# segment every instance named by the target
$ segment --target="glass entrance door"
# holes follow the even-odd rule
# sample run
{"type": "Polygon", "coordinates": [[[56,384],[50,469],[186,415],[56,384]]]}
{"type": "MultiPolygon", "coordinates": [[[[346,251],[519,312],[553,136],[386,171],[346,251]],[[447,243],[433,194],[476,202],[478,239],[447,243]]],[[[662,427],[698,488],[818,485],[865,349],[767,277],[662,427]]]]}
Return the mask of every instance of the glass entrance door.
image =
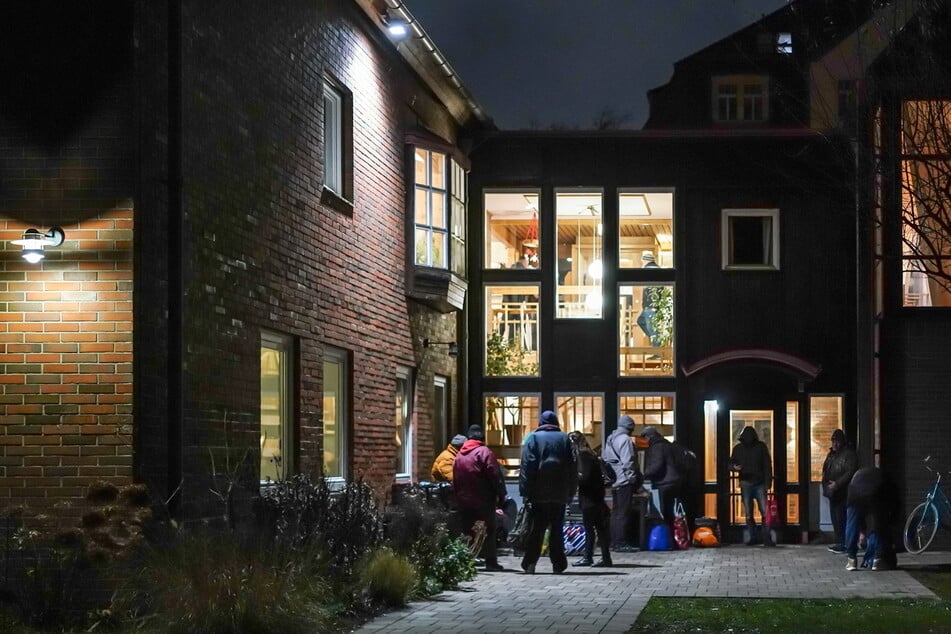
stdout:
{"type": "MultiPolygon", "coordinates": [[[[761,441],[765,443],[774,462],[776,456],[773,446],[774,410],[729,410],[729,420],[730,438],[732,442],[731,451],[743,429],[748,426],[753,427],[761,441]]],[[[730,524],[741,525],[746,523],[746,516],[742,501],[738,475],[731,472],[729,494],[730,524]]],[[[762,521],[758,508],[754,506],[754,518],[757,523],[762,521]]],[[[773,469],[775,474],[775,463],[773,469]]]]}

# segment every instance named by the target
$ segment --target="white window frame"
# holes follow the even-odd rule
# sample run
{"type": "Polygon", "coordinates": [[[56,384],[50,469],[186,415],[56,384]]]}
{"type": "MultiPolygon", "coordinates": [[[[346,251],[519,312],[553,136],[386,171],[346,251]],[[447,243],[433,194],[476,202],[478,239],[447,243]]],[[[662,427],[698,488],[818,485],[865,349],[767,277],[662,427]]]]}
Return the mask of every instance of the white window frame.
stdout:
{"type": "Polygon", "coordinates": [[[415,229],[414,248],[414,261],[417,266],[425,266],[442,269],[449,269],[451,265],[449,249],[449,228],[452,222],[450,215],[450,194],[453,163],[447,154],[421,146],[414,148],[414,160],[418,160],[422,155],[428,182],[420,183],[415,180],[416,169],[411,172],[414,176],[414,198],[413,213],[415,229]],[[437,187],[433,182],[433,156],[441,156],[443,161],[443,187],[437,187]],[[442,195],[442,214],[445,221],[443,226],[436,226],[434,222],[434,203],[435,195],[442,195]],[[416,217],[416,207],[420,196],[425,197],[426,222],[420,222],[416,217]],[[444,263],[435,263],[432,245],[437,236],[441,244],[444,263]],[[420,247],[420,232],[426,236],[423,251],[425,256],[421,261],[418,256],[420,247]]]}
{"type": "MultiPolygon", "coordinates": [[[[327,474],[325,465],[325,479],[332,488],[345,483],[349,468],[350,457],[348,453],[349,442],[350,400],[349,388],[350,376],[350,367],[349,354],[344,350],[328,346],[324,348],[323,379],[326,385],[326,376],[329,364],[334,364],[339,368],[337,401],[336,414],[334,422],[337,436],[335,446],[339,466],[338,473],[327,474]]],[[[324,390],[324,399],[326,399],[326,390],[324,390]]],[[[323,410],[324,417],[327,411],[323,410]]],[[[327,421],[322,421],[325,426],[327,421]]]]}
{"type": "MultiPolygon", "coordinates": [[[[399,483],[408,483],[414,481],[414,394],[413,371],[408,368],[397,368],[396,379],[394,386],[394,406],[396,396],[402,385],[403,390],[402,410],[394,414],[402,418],[402,434],[399,439],[401,446],[396,446],[398,451],[396,468],[395,481],[399,483]]],[[[394,430],[398,433],[399,427],[394,419],[394,430]]]]}
{"type": "Polygon", "coordinates": [[[344,196],[343,185],[344,171],[343,148],[343,117],[344,97],[341,91],[328,81],[324,81],[323,88],[323,95],[324,157],[324,186],[331,190],[340,197],[344,196]]]}
{"type": "MultiPolygon", "coordinates": [[[[260,334],[260,349],[276,351],[280,356],[279,385],[282,394],[278,406],[279,428],[279,450],[281,465],[277,470],[278,478],[285,478],[293,474],[295,469],[294,458],[295,450],[294,419],[295,410],[294,403],[294,339],[290,336],[271,331],[262,330],[260,334]]],[[[262,451],[265,442],[263,429],[259,429],[262,451]]],[[[261,485],[266,484],[266,479],[260,477],[261,485]]]]}
{"type": "Polygon", "coordinates": [[[435,375],[433,381],[433,431],[436,436],[434,440],[435,449],[437,454],[449,443],[449,411],[450,407],[449,400],[449,378],[441,375],[435,375]]]}
{"type": "Polygon", "coordinates": [[[714,77],[712,81],[712,110],[713,120],[718,123],[740,124],[759,123],[766,123],[769,119],[769,77],[762,75],[727,75],[714,77]],[[720,102],[728,98],[720,93],[721,87],[732,87],[734,92],[730,95],[734,108],[727,108],[728,113],[726,117],[720,117],[720,102]],[[756,93],[749,90],[752,87],[760,88],[762,92],[756,93]],[[750,104],[746,104],[747,98],[751,100],[750,104]],[[753,114],[761,116],[753,118],[753,114]],[[753,112],[747,112],[752,108],[753,112]]]}
{"type": "Polygon", "coordinates": [[[721,265],[723,270],[754,270],[769,271],[780,270],[780,209],[723,209],[721,215],[721,265]],[[733,248],[731,222],[732,218],[769,218],[771,223],[769,235],[770,245],[768,261],[758,264],[737,264],[733,262],[733,248]]]}

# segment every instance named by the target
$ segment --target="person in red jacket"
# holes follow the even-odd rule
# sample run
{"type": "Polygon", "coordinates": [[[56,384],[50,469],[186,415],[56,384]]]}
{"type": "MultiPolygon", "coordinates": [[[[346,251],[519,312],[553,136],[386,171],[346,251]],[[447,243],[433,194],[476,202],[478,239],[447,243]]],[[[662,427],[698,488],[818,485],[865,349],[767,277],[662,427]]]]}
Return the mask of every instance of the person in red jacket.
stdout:
{"type": "Polygon", "coordinates": [[[495,509],[504,503],[506,492],[501,469],[494,453],[484,443],[484,433],[479,425],[471,425],[468,431],[468,439],[460,448],[453,464],[453,490],[463,529],[475,540],[475,524],[481,520],[485,526],[485,535],[480,554],[485,559],[485,571],[499,571],[504,569],[498,562],[496,550],[496,514],[495,509]]]}

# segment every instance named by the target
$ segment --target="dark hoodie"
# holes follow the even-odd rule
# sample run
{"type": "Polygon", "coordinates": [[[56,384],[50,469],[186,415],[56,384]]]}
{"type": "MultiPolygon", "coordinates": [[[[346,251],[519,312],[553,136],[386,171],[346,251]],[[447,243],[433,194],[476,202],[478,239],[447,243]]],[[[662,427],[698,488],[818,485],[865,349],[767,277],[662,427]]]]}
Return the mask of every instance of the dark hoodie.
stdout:
{"type": "Polygon", "coordinates": [[[480,440],[469,439],[461,446],[453,464],[453,490],[458,506],[466,508],[494,508],[505,499],[505,487],[500,468],[494,453],[480,440]]]}
{"type": "Polygon", "coordinates": [[[772,467],[768,447],[759,439],[754,427],[747,426],[742,431],[739,437],[739,442],[734,448],[731,456],[730,467],[733,471],[738,469],[741,483],[753,485],[764,484],[768,489],[772,481],[772,467]]]}
{"type": "Polygon", "coordinates": [[[673,455],[673,445],[653,427],[649,426],[641,432],[641,436],[647,439],[648,445],[645,456],[644,477],[649,480],[654,488],[666,488],[679,484],[682,476],[677,471],[673,455]]]}

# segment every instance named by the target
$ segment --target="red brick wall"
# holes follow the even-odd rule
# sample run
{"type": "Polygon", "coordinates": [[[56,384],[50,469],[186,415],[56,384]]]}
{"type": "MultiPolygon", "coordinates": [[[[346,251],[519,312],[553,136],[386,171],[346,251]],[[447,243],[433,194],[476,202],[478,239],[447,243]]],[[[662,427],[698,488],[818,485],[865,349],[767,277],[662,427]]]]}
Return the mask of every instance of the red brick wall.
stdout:
{"type": "Polygon", "coordinates": [[[64,226],[66,240],[62,246],[48,249],[42,263],[30,264],[21,259],[19,246],[9,244],[30,226],[18,221],[0,218],[0,363],[3,367],[0,385],[0,505],[25,505],[28,515],[78,516],[88,484],[103,479],[122,485],[131,480],[132,454],[132,209],[124,208],[102,213],[97,217],[64,226]]]}

